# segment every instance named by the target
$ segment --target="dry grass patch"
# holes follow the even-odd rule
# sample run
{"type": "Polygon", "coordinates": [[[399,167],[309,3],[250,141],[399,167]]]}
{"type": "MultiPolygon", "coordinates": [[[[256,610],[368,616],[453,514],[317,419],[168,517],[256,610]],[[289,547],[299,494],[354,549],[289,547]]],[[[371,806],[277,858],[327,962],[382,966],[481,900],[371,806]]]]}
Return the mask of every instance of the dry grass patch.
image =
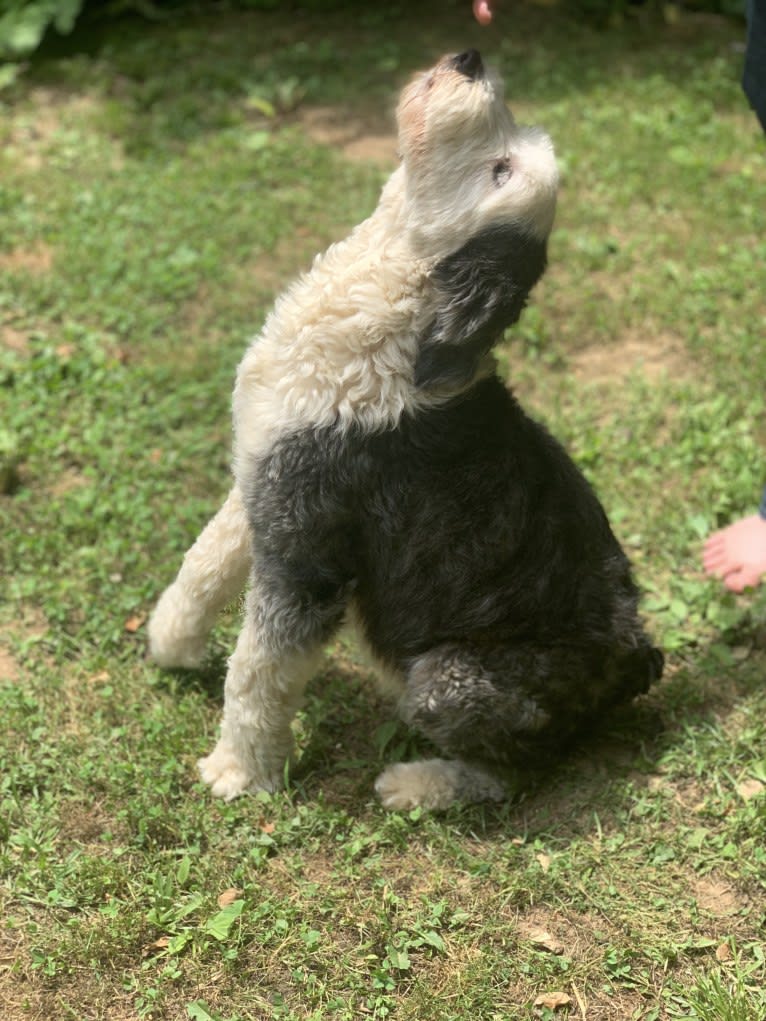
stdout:
{"type": "Polygon", "coordinates": [[[4,253],[0,253],[0,272],[17,273],[21,272],[36,276],[46,274],[51,271],[54,261],[54,249],[41,241],[32,246],[24,248],[16,248],[4,253]]]}
{"type": "Polygon", "coordinates": [[[0,684],[13,683],[17,681],[20,675],[19,666],[15,658],[8,649],[0,645],[0,684]]]}
{"type": "Polygon", "coordinates": [[[701,911],[715,921],[746,913],[753,904],[748,897],[736,888],[734,884],[722,878],[710,875],[692,877],[690,885],[697,904],[701,911]]]}
{"type": "MultiPolygon", "coordinates": [[[[69,130],[89,127],[104,105],[101,98],[86,91],[75,92],[65,87],[38,85],[28,90],[25,103],[11,109],[11,114],[6,122],[7,152],[14,157],[18,165],[28,171],[36,172],[44,170],[52,152],[63,133],[69,130]]],[[[122,161],[115,148],[115,167],[121,166],[122,161]]],[[[112,146],[117,147],[119,143],[111,142],[112,146]]]]}
{"type": "Polygon", "coordinates": [[[351,161],[370,163],[393,169],[397,161],[397,141],[393,126],[393,114],[389,117],[379,113],[364,113],[332,107],[318,107],[302,108],[297,117],[297,122],[313,142],[336,149],[351,161]]]}
{"type": "Polygon", "coordinates": [[[19,329],[7,324],[0,324],[0,346],[4,347],[8,350],[18,355],[27,355],[29,351],[29,345],[30,331],[25,329],[19,329]]]}
{"type": "Polygon", "coordinates": [[[579,382],[615,389],[623,385],[630,377],[643,375],[649,382],[656,382],[664,378],[677,382],[691,380],[694,376],[694,365],[681,338],[667,332],[639,331],[629,330],[609,344],[587,346],[571,354],[569,362],[573,376],[579,382]]]}

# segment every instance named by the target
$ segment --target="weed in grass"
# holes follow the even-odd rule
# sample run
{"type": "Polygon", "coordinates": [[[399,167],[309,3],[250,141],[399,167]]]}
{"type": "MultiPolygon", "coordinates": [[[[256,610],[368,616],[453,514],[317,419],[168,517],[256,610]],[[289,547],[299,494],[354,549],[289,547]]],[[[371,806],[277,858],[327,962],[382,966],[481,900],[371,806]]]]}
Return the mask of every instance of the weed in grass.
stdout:
{"type": "Polygon", "coordinates": [[[763,978],[766,973],[766,964],[762,945],[756,944],[739,950],[726,943],[721,945],[719,955],[730,963],[698,974],[684,991],[680,991],[676,983],[671,983],[666,992],[669,1017],[695,1021],[758,1021],[766,1011],[766,995],[763,988],[763,978]]]}

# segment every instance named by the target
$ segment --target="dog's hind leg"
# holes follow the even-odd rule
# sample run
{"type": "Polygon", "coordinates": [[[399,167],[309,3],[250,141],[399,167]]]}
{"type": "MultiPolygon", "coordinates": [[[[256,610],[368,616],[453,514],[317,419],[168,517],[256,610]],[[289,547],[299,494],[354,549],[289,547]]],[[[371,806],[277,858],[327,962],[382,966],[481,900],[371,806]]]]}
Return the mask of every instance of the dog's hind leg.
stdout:
{"type": "Polygon", "coordinates": [[[587,720],[593,722],[612,705],[645,691],[662,674],[662,654],[637,638],[629,648],[541,646],[532,643],[487,645],[452,643],[441,645],[416,658],[410,665],[399,709],[405,721],[417,728],[451,758],[389,767],[375,784],[384,805],[390,808],[443,808],[455,801],[466,802],[502,798],[502,787],[493,770],[509,768],[534,769],[551,762],[587,720]]]}
{"type": "Polygon", "coordinates": [[[409,810],[419,807],[429,810],[444,810],[456,802],[467,803],[504,800],[506,793],[505,787],[494,774],[480,766],[457,760],[436,758],[410,763],[397,763],[388,767],[380,774],[375,783],[375,789],[384,808],[391,810],[409,810]]]}
{"type": "Polygon", "coordinates": [[[487,660],[486,651],[456,643],[439,646],[415,659],[407,671],[406,687],[399,704],[402,717],[440,747],[450,758],[391,765],[378,777],[375,787],[384,807],[391,809],[423,808],[441,810],[456,802],[468,803],[489,800],[502,800],[507,792],[491,766],[504,756],[487,754],[487,747],[497,741],[497,727],[526,732],[537,730],[546,718],[536,703],[511,683],[506,690],[498,683],[497,668],[509,666],[507,652],[501,664],[487,660]]]}
{"type": "Polygon", "coordinates": [[[338,591],[318,599],[304,589],[294,589],[284,585],[264,566],[255,576],[247,596],[243,627],[229,662],[224,695],[224,707],[219,740],[213,752],[199,762],[202,779],[211,786],[213,794],[229,800],[247,791],[274,790],[283,786],[285,766],[293,746],[291,721],[301,702],[305,686],[320,662],[324,643],[340,624],[345,608],[343,594],[338,591]]]}
{"type": "Polygon", "coordinates": [[[150,657],[162,666],[193,668],[199,665],[204,656],[206,641],[218,613],[241,593],[245,585],[252,559],[249,525],[239,489],[235,485],[218,513],[208,524],[186,554],[176,579],[163,593],[150,619],[148,627],[150,657]]]}

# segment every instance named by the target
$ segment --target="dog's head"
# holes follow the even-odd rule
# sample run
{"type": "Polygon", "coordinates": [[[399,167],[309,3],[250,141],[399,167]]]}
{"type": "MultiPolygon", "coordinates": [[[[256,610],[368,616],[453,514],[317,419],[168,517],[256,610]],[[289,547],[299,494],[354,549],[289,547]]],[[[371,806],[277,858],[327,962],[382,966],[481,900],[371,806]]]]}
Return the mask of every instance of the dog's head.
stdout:
{"type": "Polygon", "coordinates": [[[404,170],[406,228],[416,253],[436,260],[433,278],[439,295],[437,316],[423,340],[416,368],[416,384],[423,386],[445,383],[459,385],[472,377],[478,364],[505,327],[518,319],[529,293],[545,268],[547,242],[555,212],[558,173],[551,139],[540,129],[519,127],[505,104],[501,80],[485,68],[478,52],[473,50],[443,58],[433,69],[418,76],[402,93],[397,113],[400,152],[404,170]]]}

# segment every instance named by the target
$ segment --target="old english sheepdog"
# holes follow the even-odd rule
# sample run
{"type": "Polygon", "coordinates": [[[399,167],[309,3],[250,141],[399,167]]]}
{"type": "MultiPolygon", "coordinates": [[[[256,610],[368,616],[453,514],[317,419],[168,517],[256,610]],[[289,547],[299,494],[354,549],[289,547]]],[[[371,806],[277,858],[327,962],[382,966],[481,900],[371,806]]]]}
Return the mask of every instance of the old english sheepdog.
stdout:
{"type": "Polygon", "coordinates": [[[150,653],[160,665],[198,666],[217,613],[249,583],[242,629],[228,664],[220,740],[199,767],[213,794],[229,799],[248,791],[279,789],[292,746],[291,721],[328,640],[350,617],[398,701],[401,717],[433,741],[446,757],[392,765],[379,776],[375,788],[387,809],[443,808],[454,802],[503,798],[505,770],[542,764],[612,705],[644,691],[662,673],[662,657],[642,630],[630,566],[593,491],[558,442],[527,416],[496,374],[491,348],[508,325],[516,321],[545,266],[547,241],[554,217],[558,178],[552,142],[541,129],[518,126],[505,104],[501,83],[473,50],[443,59],[403,90],[397,113],[401,165],[386,184],[374,214],[323,255],[283,294],[238,368],[233,400],[234,485],[225,503],[186,555],[177,578],[162,596],[149,624],[150,653]]]}

